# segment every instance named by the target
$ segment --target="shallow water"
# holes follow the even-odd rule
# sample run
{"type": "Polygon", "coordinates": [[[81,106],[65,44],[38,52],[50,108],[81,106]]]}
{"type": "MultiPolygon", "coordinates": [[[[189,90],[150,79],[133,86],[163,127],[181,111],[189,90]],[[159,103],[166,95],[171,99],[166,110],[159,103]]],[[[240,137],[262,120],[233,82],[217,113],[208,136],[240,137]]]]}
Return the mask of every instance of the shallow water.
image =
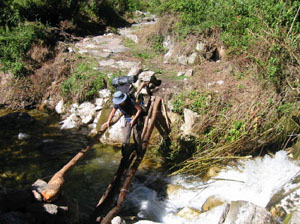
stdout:
{"type": "MultiPolygon", "coordinates": [[[[54,114],[49,114],[34,110],[28,112],[36,121],[28,127],[16,130],[0,130],[0,185],[9,188],[25,188],[30,186],[38,179],[49,181],[53,174],[59,170],[83,148],[84,148],[88,141],[86,137],[88,130],[84,129],[77,131],[60,131],[59,117],[54,114]],[[24,133],[29,135],[30,139],[18,140],[18,133],[24,133]]],[[[79,163],[69,171],[65,178],[64,193],[78,202],[79,206],[81,219],[85,219],[93,210],[97,202],[109,183],[118,166],[121,157],[119,148],[104,146],[99,143],[95,145],[79,163]]],[[[2,110],[1,115],[6,115],[2,110]]]]}
{"type": "MultiPolygon", "coordinates": [[[[187,220],[177,215],[182,208],[189,207],[201,211],[203,203],[211,196],[215,196],[226,202],[237,200],[246,200],[260,206],[265,207],[273,195],[293,177],[300,172],[299,162],[290,160],[284,151],[279,151],[273,156],[267,155],[261,158],[240,161],[236,167],[228,167],[220,172],[216,178],[206,182],[192,176],[177,175],[171,177],[159,172],[139,170],[137,173],[120,213],[123,217],[136,216],[135,221],[126,223],[134,223],[141,219],[149,220],[169,224],[185,224],[200,223],[196,220],[187,220]],[[169,188],[175,187],[175,191],[170,193],[169,188]]],[[[37,121],[27,129],[4,131],[0,130],[0,185],[9,188],[21,188],[29,186],[38,179],[43,179],[47,181],[79,151],[86,145],[87,141],[86,135],[88,130],[84,128],[78,131],[60,131],[59,117],[38,111],[30,111],[30,113],[37,121]],[[30,138],[26,140],[18,140],[19,132],[29,134],[30,138]]],[[[84,222],[91,213],[107,186],[111,181],[118,166],[121,157],[119,148],[110,147],[96,144],[78,164],[66,175],[64,189],[65,194],[78,202],[80,213],[80,219],[84,222]]]]}

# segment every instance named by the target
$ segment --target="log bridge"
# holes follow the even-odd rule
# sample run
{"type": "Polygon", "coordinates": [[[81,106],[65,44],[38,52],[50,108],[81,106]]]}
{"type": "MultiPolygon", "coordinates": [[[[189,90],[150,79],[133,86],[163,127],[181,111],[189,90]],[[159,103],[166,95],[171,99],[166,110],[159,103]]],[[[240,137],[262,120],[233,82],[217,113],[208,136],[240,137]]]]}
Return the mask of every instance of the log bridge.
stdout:
{"type": "MultiPolygon", "coordinates": [[[[130,185],[137,170],[143,158],[149,143],[149,140],[155,126],[163,138],[168,138],[170,131],[170,123],[165,106],[163,103],[162,98],[158,96],[151,96],[147,105],[147,115],[144,119],[144,127],[142,133],[142,152],[137,154],[135,149],[132,151],[129,157],[123,157],[120,162],[120,164],[111,182],[108,186],[105,192],[101,197],[96,207],[90,216],[89,223],[97,223],[106,224],[111,223],[111,221],[121,208],[121,205],[129,191],[130,185]]],[[[66,174],[78,161],[84,157],[87,153],[106,131],[108,128],[102,125],[97,134],[92,138],[87,146],[83,149],[60,170],[51,178],[42,194],[44,201],[49,202],[55,201],[59,196],[65,181],[64,178],[66,174]]],[[[113,117],[112,125],[116,123],[120,119],[121,115],[113,117]]]]}

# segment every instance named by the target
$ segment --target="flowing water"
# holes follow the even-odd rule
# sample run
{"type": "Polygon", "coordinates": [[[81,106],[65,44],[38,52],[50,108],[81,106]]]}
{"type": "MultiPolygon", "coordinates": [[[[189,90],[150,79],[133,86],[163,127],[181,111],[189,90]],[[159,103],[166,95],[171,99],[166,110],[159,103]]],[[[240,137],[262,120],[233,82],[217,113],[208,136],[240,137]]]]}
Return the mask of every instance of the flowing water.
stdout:
{"type": "MultiPolygon", "coordinates": [[[[138,217],[134,220],[143,219],[170,224],[176,224],[197,223],[197,220],[187,220],[177,215],[182,208],[189,207],[200,211],[204,202],[213,195],[225,201],[244,200],[252,202],[257,205],[265,207],[273,195],[286,183],[300,171],[300,166],[294,161],[289,160],[284,151],[279,151],[274,156],[270,156],[242,161],[235,167],[230,167],[221,171],[217,177],[207,182],[192,176],[168,176],[161,172],[140,170],[136,175],[130,191],[122,207],[120,215],[138,217]]],[[[38,111],[30,111],[31,116],[37,121],[27,129],[6,131],[1,133],[0,158],[0,185],[8,188],[27,187],[38,179],[43,179],[47,181],[81,149],[86,145],[87,141],[86,135],[88,130],[83,129],[79,131],[60,131],[59,117],[38,111]],[[30,138],[23,140],[18,140],[19,132],[30,134],[30,138]]],[[[64,187],[65,194],[77,201],[79,205],[81,220],[85,220],[94,208],[101,195],[111,181],[113,175],[118,167],[121,156],[119,148],[107,147],[97,143],[82,161],[68,173],[64,187]]]]}

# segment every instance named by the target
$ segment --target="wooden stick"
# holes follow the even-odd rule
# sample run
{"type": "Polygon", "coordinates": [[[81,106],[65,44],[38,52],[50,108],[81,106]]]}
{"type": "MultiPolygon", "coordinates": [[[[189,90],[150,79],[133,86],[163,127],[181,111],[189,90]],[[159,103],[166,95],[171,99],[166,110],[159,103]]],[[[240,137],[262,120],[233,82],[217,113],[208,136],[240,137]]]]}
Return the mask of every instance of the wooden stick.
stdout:
{"type": "Polygon", "coordinates": [[[151,114],[151,119],[150,124],[146,127],[148,127],[142,140],[143,140],[142,148],[142,152],[139,153],[133,164],[129,170],[123,185],[120,191],[117,202],[115,207],[111,209],[107,215],[105,216],[101,222],[101,224],[110,224],[113,217],[117,214],[120,209],[123,202],[126,196],[127,192],[129,192],[130,185],[134,176],[135,172],[137,171],[138,167],[141,162],[143,158],[148,145],[149,140],[151,136],[157,117],[159,110],[158,111],[161,102],[161,98],[156,96],[153,107],[153,111],[151,114]]]}
{"type": "MultiPolygon", "coordinates": [[[[104,134],[107,129],[107,128],[102,125],[99,131],[92,139],[87,146],[78,153],[61,169],[56,173],[54,175],[50,180],[47,185],[44,191],[41,193],[45,202],[52,202],[56,200],[58,197],[62,189],[64,182],[64,177],[69,170],[75,165],[76,165],[78,161],[84,157],[88,151],[92,148],[95,143],[99,141],[100,137],[104,134]]],[[[117,115],[114,119],[113,118],[112,125],[114,124],[120,119],[121,115],[117,115]]]]}

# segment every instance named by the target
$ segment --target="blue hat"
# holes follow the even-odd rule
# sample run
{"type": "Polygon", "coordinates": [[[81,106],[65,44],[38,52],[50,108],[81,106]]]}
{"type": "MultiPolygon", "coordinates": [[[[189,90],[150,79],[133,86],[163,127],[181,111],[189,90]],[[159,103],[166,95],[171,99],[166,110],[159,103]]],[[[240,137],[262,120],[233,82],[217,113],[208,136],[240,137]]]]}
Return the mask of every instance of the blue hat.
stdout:
{"type": "Polygon", "coordinates": [[[114,93],[113,99],[113,103],[116,104],[120,104],[126,100],[127,96],[126,94],[121,92],[122,91],[118,91],[114,93]]]}

